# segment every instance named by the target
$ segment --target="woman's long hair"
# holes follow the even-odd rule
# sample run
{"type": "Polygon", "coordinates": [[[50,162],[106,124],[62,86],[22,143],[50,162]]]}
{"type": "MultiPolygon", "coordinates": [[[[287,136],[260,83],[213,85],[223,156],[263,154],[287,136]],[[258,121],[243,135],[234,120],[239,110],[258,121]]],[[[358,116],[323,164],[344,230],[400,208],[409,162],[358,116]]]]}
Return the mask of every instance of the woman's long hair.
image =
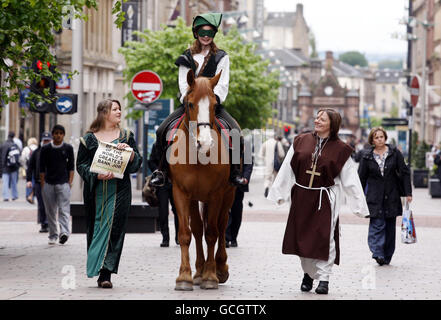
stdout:
{"type": "Polygon", "coordinates": [[[104,127],[106,118],[109,113],[110,113],[112,106],[113,102],[117,103],[121,111],[121,105],[118,100],[105,99],[100,102],[99,103],[97,109],[97,116],[90,126],[88,132],[96,133],[97,132],[104,127]]]}

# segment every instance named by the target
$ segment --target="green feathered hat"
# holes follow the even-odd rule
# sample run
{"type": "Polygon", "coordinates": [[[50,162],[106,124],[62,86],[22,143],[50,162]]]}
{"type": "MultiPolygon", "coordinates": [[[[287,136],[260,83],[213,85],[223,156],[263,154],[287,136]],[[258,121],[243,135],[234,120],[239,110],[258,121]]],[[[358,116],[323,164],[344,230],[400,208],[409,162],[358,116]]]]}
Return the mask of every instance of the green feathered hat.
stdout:
{"type": "Polygon", "coordinates": [[[192,30],[194,34],[196,30],[200,27],[205,25],[209,25],[213,27],[216,32],[217,32],[222,20],[222,13],[204,13],[206,14],[201,14],[196,16],[193,20],[192,30]]]}

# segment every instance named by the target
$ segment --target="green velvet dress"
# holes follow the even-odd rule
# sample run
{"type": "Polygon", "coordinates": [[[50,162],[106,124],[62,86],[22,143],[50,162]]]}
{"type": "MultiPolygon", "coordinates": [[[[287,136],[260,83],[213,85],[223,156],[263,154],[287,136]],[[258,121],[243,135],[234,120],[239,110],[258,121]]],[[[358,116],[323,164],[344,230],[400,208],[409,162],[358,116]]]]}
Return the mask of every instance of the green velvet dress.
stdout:
{"type": "Polygon", "coordinates": [[[87,276],[91,277],[99,275],[100,270],[104,268],[108,270],[112,273],[117,273],[119,262],[121,256],[125,234],[128,217],[131,205],[131,187],[130,174],[138,171],[142,162],[142,158],[139,153],[134,138],[133,133],[127,130],[121,130],[120,137],[111,143],[126,143],[134,150],[135,155],[132,161],[127,165],[123,179],[100,180],[96,179],[98,174],[90,172],[90,168],[93,158],[98,147],[98,141],[93,133],[88,133],[80,139],[81,141],[78,152],[76,166],[78,172],[84,181],[83,192],[83,196],[86,213],[87,225],[87,276]]]}

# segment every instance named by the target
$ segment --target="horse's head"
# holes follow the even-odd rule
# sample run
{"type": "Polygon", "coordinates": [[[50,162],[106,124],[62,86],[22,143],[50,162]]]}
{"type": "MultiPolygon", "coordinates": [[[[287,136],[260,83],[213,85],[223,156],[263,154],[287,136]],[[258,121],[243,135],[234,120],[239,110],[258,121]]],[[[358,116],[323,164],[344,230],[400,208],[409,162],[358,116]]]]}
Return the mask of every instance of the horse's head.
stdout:
{"type": "Polygon", "coordinates": [[[205,153],[215,144],[211,133],[215,119],[215,114],[216,98],[213,90],[218,82],[222,72],[212,78],[199,77],[195,78],[193,71],[190,69],[187,75],[187,80],[189,87],[185,100],[186,106],[186,112],[188,115],[189,122],[197,123],[197,134],[196,138],[197,148],[199,152],[205,153]]]}

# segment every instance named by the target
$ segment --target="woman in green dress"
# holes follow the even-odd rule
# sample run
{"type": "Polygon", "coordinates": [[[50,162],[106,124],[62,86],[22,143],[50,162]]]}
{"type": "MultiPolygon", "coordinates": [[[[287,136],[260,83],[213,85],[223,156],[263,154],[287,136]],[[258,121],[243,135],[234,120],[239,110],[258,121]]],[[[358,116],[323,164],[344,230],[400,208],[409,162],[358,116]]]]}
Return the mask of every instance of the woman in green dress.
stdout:
{"type": "Polygon", "coordinates": [[[137,172],[141,165],[142,159],[137,149],[132,131],[120,129],[121,115],[121,104],[116,100],[103,100],[98,104],[96,117],[86,134],[82,137],[78,152],[76,167],[79,174],[84,181],[83,194],[87,220],[87,277],[99,276],[97,285],[102,288],[112,288],[111,273],[117,273],[123,245],[129,211],[131,206],[131,189],[130,174],[137,172]],[[115,179],[113,173],[99,174],[90,172],[91,164],[98,146],[98,141],[116,144],[118,149],[124,149],[128,147],[133,149],[129,162],[125,170],[123,179],[115,179]]]}

